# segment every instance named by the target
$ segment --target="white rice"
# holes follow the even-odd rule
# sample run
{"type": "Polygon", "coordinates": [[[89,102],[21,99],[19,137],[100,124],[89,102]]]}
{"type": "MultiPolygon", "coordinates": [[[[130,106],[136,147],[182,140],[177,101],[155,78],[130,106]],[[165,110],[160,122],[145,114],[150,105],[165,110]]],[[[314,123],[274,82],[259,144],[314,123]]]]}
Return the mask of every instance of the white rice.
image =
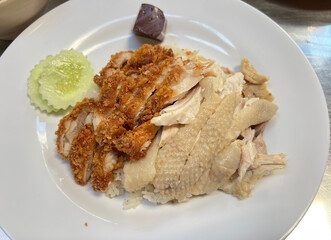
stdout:
{"type": "Polygon", "coordinates": [[[143,200],[142,191],[137,191],[133,192],[130,192],[128,197],[124,200],[123,205],[123,209],[126,210],[130,209],[134,209],[138,206],[139,206],[142,200],[143,200]]]}
{"type": "Polygon", "coordinates": [[[113,198],[117,196],[123,195],[125,192],[125,190],[123,186],[123,176],[124,178],[123,169],[121,168],[114,171],[114,172],[116,175],[114,179],[115,180],[110,181],[108,187],[105,192],[106,196],[110,198],[113,198]]]}
{"type": "MultiPolygon", "coordinates": [[[[124,210],[133,209],[137,208],[141,203],[143,199],[145,199],[154,204],[164,204],[171,200],[172,199],[168,199],[160,198],[157,191],[152,184],[147,184],[143,189],[138,191],[132,192],[128,192],[128,197],[124,200],[123,204],[123,208],[124,210]]],[[[116,175],[114,179],[110,182],[107,189],[105,193],[107,197],[112,198],[122,195],[126,193],[126,191],[124,187],[124,178],[123,169],[121,168],[114,171],[116,175]]]]}

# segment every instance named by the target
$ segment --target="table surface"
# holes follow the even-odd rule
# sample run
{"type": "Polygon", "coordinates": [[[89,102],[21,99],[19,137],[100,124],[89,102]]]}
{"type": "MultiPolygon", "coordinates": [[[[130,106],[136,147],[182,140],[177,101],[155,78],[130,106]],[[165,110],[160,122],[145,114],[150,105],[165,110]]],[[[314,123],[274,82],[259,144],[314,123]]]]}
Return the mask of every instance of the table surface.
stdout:
{"type": "MultiPolygon", "coordinates": [[[[303,0],[299,1],[295,0],[243,0],[267,15],[281,26],[286,31],[302,50],[310,62],[318,77],[322,86],[326,99],[328,107],[329,117],[331,112],[331,1],[325,0],[303,0]]],[[[287,238],[289,240],[300,239],[312,239],[327,240],[331,239],[331,156],[329,151],[329,156],[325,174],[319,190],[312,204],[304,217],[295,229],[287,238]]],[[[50,10],[66,1],[67,0],[51,0],[45,11],[46,12],[50,10]]],[[[11,42],[0,40],[0,57],[11,42]]],[[[0,228],[0,239],[8,239],[0,228]]]]}

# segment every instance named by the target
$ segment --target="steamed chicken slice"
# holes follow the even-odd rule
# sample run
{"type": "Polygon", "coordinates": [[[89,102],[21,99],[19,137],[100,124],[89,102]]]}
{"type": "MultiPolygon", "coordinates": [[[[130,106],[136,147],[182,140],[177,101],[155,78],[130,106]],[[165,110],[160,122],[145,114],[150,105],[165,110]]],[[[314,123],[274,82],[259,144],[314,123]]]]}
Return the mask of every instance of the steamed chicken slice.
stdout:
{"type": "MultiPolygon", "coordinates": [[[[156,166],[157,172],[153,184],[157,189],[162,190],[169,188],[173,188],[179,181],[179,175],[190,152],[199,138],[199,134],[201,130],[210,117],[215,111],[215,110],[221,101],[220,93],[218,89],[222,87],[226,77],[221,68],[213,68],[214,76],[205,77],[200,83],[203,90],[201,92],[203,99],[199,109],[199,111],[195,118],[189,124],[170,130],[171,137],[173,136],[159,151],[156,162],[156,166]]],[[[161,137],[161,139],[166,137],[162,136],[168,134],[167,130],[161,137]]],[[[165,126],[164,129],[168,129],[165,126]]]]}
{"type": "Polygon", "coordinates": [[[181,172],[187,158],[190,152],[194,146],[196,142],[199,137],[199,133],[204,125],[212,114],[214,113],[216,108],[220,104],[221,98],[215,93],[209,96],[201,105],[198,113],[191,123],[180,128],[174,138],[162,147],[159,151],[156,161],[156,175],[154,179],[153,184],[158,190],[163,190],[174,187],[178,184],[179,180],[179,175],[181,172]]]}
{"type": "Polygon", "coordinates": [[[201,93],[201,86],[197,86],[189,92],[186,97],[176,102],[172,105],[161,110],[160,116],[154,117],[150,122],[158,126],[170,126],[176,124],[186,124],[194,118],[198,112],[200,107],[200,103],[202,98],[201,93]]]}
{"type": "Polygon", "coordinates": [[[245,83],[243,74],[239,72],[232,75],[226,79],[222,88],[220,91],[220,95],[222,98],[227,95],[233,93],[241,93],[243,88],[244,83],[245,83]]]}
{"type": "Polygon", "coordinates": [[[231,127],[234,112],[236,107],[241,102],[241,97],[235,93],[233,93],[224,97],[216,109],[215,113],[211,115],[211,116],[203,127],[196,145],[185,160],[185,164],[179,176],[179,181],[174,188],[160,191],[160,195],[167,198],[171,197],[181,201],[185,200],[191,188],[199,179],[203,173],[208,168],[214,152],[222,149],[231,142],[226,137],[227,130],[231,127]]]}
{"type": "Polygon", "coordinates": [[[238,137],[241,132],[251,126],[260,124],[264,122],[269,121],[275,114],[278,108],[275,104],[266,100],[262,99],[257,99],[259,100],[256,100],[250,104],[246,105],[240,110],[236,112],[235,116],[235,120],[233,125],[231,131],[229,131],[230,138],[234,139],[238,137]]]}
{"type": "Polygon", "coordinates": [[[229,180],[232,175],[236,172],[239,167],[241,156],[241,148],[244,143],[240,140],[236,140],[227,146],[221,151],[213,157],[209,166],[200,177],[199,181],[197,181],[189,191],[190,194],[197,195],[208,194],[218,189],[225,183],[229,180]]]}
{"type": "MultiPolygon", "coordinates": [[[[207,123],[201,131],[201,135],[196,144],[197,147],[193,148],[192,152],[187,153],[186,158],[181,159],[183,165],[169,178],[171,176],[166,175],[168,183],[170,179],[174,179],[172,185],[166,188],[159,183],[157,183],[156,187],[160,192],[160,197],[167,199],[176,199],[180,201],[184,201],[189,194],[190,188],[197,183],[199,179],[210,166],[212,157],[206,149],[214,149],[214,151],[220,151],[230,142],[238,137],[240,133],[252,125],[256,125],[269,120],[275,114],[277,107],[272,103],[265,100],[257,100],[235,113],[236,108],[240,101],[234,101],[238,104],[235,105],[231,116],[230,111],[229,117],[221,111],[226,111],[226,107],[223,110],[219,107],[215,114],[214,120],[207,123]],[[222,133],[215,131],[215,126],[218,126],[223,123],[220,119],[224,119],[224,125],[222,133]],[[219,137],[210,138],[209,134],[215,134],[219,133],[219,137]],[[225,125],[230,122],[230,126],[225,125]],[[212,121],[214,124],[210,125],[212,121]],[[206,133],[202,133],[203,130],[206,133]],[[211,140],[215,138],[215,141],[211,140]]],[[[168,147],[165,145],[160,151],[161,154],[163,148],[168,147]]],[[[228,102],[225,106],[231,106],[228,102]]],[[[169,165],[167,169],[174,166],[169,165]]],[[[169,172],[166,168],[164,172],[169,172]]],[[[157,170],[156,178],[157,180],[158,172],[157,170]]],[[[160,172],[164,171],[161,167],[160,172]]],[[[180,143],[176,142],[178,146],[180,143]]]]}
{"type": "Polygon", "coordinates": [[[254,145],[255,143],[255,149],[256,147],[257,154],[267,154],[267,148],[262,136],[261,132],[253,141],[254,145]]]}
{"type": "Polygon", "coordinates": [[[256,85],[257,84],[246,83],[244,86],[243,91],[243,95],[248,98],[253,98],[257,97],[261,99],[265,99],[269,101],[273,101],[274,100],[274,96],[272,94],[268,89],[266,84],[264,83],[256,85]]]}
{"type": "Polygon", "coordinates": [[[180,124],[174,124],[176,125],[167,126],[163,126],[162,129],[161,137],[159,145],[159,147],[163,147],[164,145],[170,141],[171,141],[172,137],[176,136],[177,133],[181,126],[182,127],[184,126],[180,124]]]}
{"type": "Polygon", "coordinates": [[[250,62],[249,60],[244,58],[241,62],[241,72],[244,74],[245,80],[253,84],[261,84],[267,81],[268,81],[269,78],[257,72],[257,71],[254,67],[250,62]]]}
{"type": "Polygon", "coordinates": [[[241,180],[238,176],[233,176],[227,183],[220,187],[220,189],[227,193],[234,195],[241,199],[244,199],[248,197],[253,189],[257,181],[264,176],[271,174],[275,170],[285,168],[287,160],[286,158],[286,154],[277,154],[275,155],[266,155],[261,158],[265,160],[260,161],[258,156],[256,159],[257,163],[252,165],[254,166],[246,172],[246,173],[241,180]],[[264,159],[269,159],[264,163],[262,162],[266,160],[264,159]]]}
{"type": "Polygon", "coordinates": [[[151,182],[154,179],[156,171],[155,168],[155,161],[158,151],[159,151],[160,133],[158,133],[150,147],[145,157],[142,158],[138,161],[130,161],[125,163],[123,168],[124,176],[124,186],[127,191],[131,192],[136,191],[141,189],[151,182]]]}
{"type": "Polygon", "coordinates": [[[244,137],[243,142],[246,143],[242,146],[241,153],[241,158],[240,165],[238,169],[238,173],[240,180],[244,176],[249,167],[253,164],[256,157],[257,153],[256,145],[253,143],[253,139],[255,134],[255,130],[250,128],[249,128],[245,130],[240,135],[244,137]]]}

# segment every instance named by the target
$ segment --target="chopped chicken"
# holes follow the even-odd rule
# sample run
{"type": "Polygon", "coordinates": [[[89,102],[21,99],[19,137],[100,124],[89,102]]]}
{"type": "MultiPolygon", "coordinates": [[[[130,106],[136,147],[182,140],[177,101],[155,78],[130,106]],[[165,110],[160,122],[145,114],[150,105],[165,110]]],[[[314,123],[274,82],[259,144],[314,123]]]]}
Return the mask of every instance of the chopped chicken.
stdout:
{"type": "Polygon", "coordinates": [[[201,89],[201,94],[203,98],[207,98],[211,95],[215,93],[216,93],[221,96],[226,79],[230,76],[226,74],[225,74],[220,65],[215,65],[210,68],[211,70],[211,74],[199,82],[200,87],[201,85],[202,91],[201,89]]]}
{"type": "Polygon", "coordinates": [[[235,121],[233,126],[232,127],[234,131],[230,133],[235,135],[232,137],[238,137],[239,134],[245,129],[253,125],[256,125],[270,120],[275,114],[278,108],[276,105],[268,101],[263,99],[258,99],[260,100],[255,101],[251,104],[249,106],[245,107],[236,113],[235,121]]]}
{"type": "MultiPolygon", "coordinates": [[[[154,181],[154,185],[160,192],[159,197],[166,199],[176,199],[179,201],[185,201],[190,195],[190,189],[197,183],[200,178],[206,174],[205,171],[209,171],[213,152],[221,151],[224,147],[237,138],[241,132],[253,125],[256,125],[269,120],[275,114],[277,107],[272,103],[265,100],[255,100],[247,106],[235,113],[236,108],[241,102],[241,98],[235,99],[236,94],[233,93],[226,96],[223,101],[219,104],[215,112],[201,129],[201,133],[199,138],[195,145],[200,147],[193,148],[184,155],[178,155],[179,151],[173,148],[174,156],[182,158],[172,162],[175,158],[171,156],[169,160],[161,160],[160,155],[163,151],[162,150],[174,144],[178,150],[178,145],[185,145],[184,142],[173,141],[163,147],[159,152],[157,159],[157,172],[154,181]],[[234,108],[227,114],[225,113],[230,106],[234,108]],[[232,106],[229,101],[224,101],[227,99],[233,99],[232,106]],[[214,141],[213,136],[217,136],[214,141]]],[[[255,153],[250,151],[249,145],[246,150],[248,151],[242,165],[242,174],[244,174],[255,159],[255,153]]],[[[175,139],[181,140],[178,137],[179,131],[175,139]]],[[[251,139],[249,139],[250,144],[253,144],[251,139]]]]}
{"type": "Polygon", "coordinates": [[[286,166],[286,154],[268,154],[266,145],[262,136],[265,125],[275,115],[278,108],[272,101],[273,97],[266,85],[267,77],[258,73],[247,59],[242,59],[242,72],[234,72],[198,55],[198,51],[166,48],[159,45],[153,46],[145,44],[136,51],[124,51],[112,55],[109,62],[94,79],[100,90],[98,99],[85,99],[76,105],[74,109],[60,121],[57,133],[57,150],[63,159],[68,159],[75,181],[83,186],[89,181],[95,191],[106,192],[107,196],[114,197],[129,191],[129,196],[125,201],[125,209],[137,206],[143,199],[162,204],[171,201],[184,202],[194,195],[210,194],[218,189],[242,199],[249,196],[255,184],[260,178],[286,166]]]}
{"type": "Polygon", "coordinates": [[[261,99],[265,99],[269,101],[273,101],[274,100],[274,96],[272,94],[268,89],[266,84],[265,83],[259,84],[254,84],[246,83],[244,86],[243,91],[243,95],[248,98],[250,98],[257,97],[261,99]]]}
{"type": "Polygon", "coordinates": [[[123,162],[123,158],[122,160],[114,151],[110,151],[108,152],[101,148],[99,147],[95,150],[93,160],[93,165],[91,177],[91,184],[94,190],[97,191],[105,191],[107,188],[110,181],[113,176],[113,171],[117,169],[122,166],[123,162]]]}
{"type": "Polygon", "coordinates": [[[178,124],[173,124],[175,125],[167,126],[163,126],[162,129],[161,139],[160,140],[159,147],[163,147],[168,141],[171,141],[171,138],[176,135],[180,127],[184,125],[178,124]]]}
{"type": "Polygon", "coordinates": [[[158,153],[156,163],[156,175],[154,179],[153,184],[157,189],[164,189],[171,188],[175,187],[179,180],[179,175],[184,165],[189,154],[197,140],[199,133],[204,125],[212,114],[214,113],[216,108],[220,104],[221,98],[215,93],[211,95],[210,94],[209,98],[202,102],[198,113],[195,118],[191,123],[180,128],[177,133],[172,139],[174,141],[169,141],[166,145],[161,148],[158,153]]]}
{"type": "Polygon", "coordinates": [[[160,133],[158,133],[150,147],[147,155],[138,161],[134,161],[126,162],[123,167],[124,175],[124,186],[127,191],[131,192],[136,191],[141,189],[151,182],[153,181],[156,172],[155,167],[155,161],[159,148],[160,137],[160,133]]]}
{"type": "Polygon", "coordinates": [[[239,166],[241,157],[241,147],[243,143],[241,140],[236,140],[226,147],[212,158],[208,168],[204,172],[203,174],[190,190],[190,194],[197,195],[208,194],[218,189],[226,183],[230,178],[237,170],[239,166]]]}
{"type": "Polygon", "coordinates": [[[102,87],[103,83],[103,81],[113,74],[114,70],[116,69],[120,69],[125,66],[127,62],[131,57],[133,53],[133,51],[122,51],[111,56],[111,59],[107,65],[100,71],[99,75],[96,75],[94,78],[94,82],[100,87],[102,87]]]}
{"type": "Polygon", "coordinates": [[[189,92],[186,97],[176,102],[172,106],[167,107],[160,111],[160,116],[154,117],[150,122],[158,126],[170,126],[176,124],[186,124],[194,118],[199,111],[201,99],[202,97],[200,93],[201,91],[201,86],[197,86],[189,92]]]}
{"type": "Polygon", "coordinates": [[[241,64],[241,71],[244,75],[245,80],[253,84],[261,84],[267,81],[268,81],[269,78],[268,77],[258,73],[254,67],[250,62],[248,59],[242,59],[241,64]]]}
{"type": "MultiPolygon", "coordinates": [[[[184,101],[191,98],[187,93],[199,91],[200,87],[194,88],[206,75],[210,74],[209,67],[213,61],[205,59],[203,63],[197,54],[186,54],[184,58],[174,55],[172,50],[159,45],[153,46],[145,44],[136,51],[125,51],[112,55],[110,61],[94,79],[100,90],[98,99],[86,99],[77,105],[74,110],[60,121],[59,128],[56,133],[58,137],[57,141],[58,151],[64,159],[68,158],[76,181],[82,184],[86,184],[90,177],[93,188],[98,191],[104,191],[107,187],[115,169],[121,166],[123,159],[139,159],[145,157],[154,138],[160,127],[151,123],[151,119],[159,115],[164,108],[179,100],[184,101]],[[94,128],[88,127],[86,124],[92,124],[94,128]],[[195,91],[190,91],[193,87],[195,91]]],[[[185,118],[191,118],[197,111],[199,107],[194,105],[195,110],[183,115],[182,119],[185,123],[185,118]]],[[[197,96],[193,96],[193,101],[200,100],[197,96]]]]}
{"type": "Polygon", "coordinates": [[[255,149],[256,147],[257,154],[267,154],[267,148],[262,136],[262,134],[259,134],[253,141],[254,145],[255,143],[255,149]]]}
{"type": "Polygon", "coordinates": [[[92,124],[87,124],[81,128],[77,136],[73,139],[72,146],[69,153],[68,158],[75,180],[78,184],[83,185],[87,184],[91,174],[92,168],[92,162],[95,143],[94,133],[92,124]]]}
{"type": "Polygon", "coordinates": [[[253,165],[255,159],[257,154],[257,151],[255,145],[252,141],[253,140],[248,140],[242,147],[241,159],[239,169],[238,167],[238,171],[239,179],[242,179],[245,174],[249,168],[249,167],[253,165]]]}
{"type": "Polygon", "coordinates": [[[245,143],[249,142],[247,141],[252,141],[255,136],[255,129],[253,129],[250,127],[246,129],[240,133],[240,136],[242,136],[245,143]]]}
{"type": "Polygon", "coordinates": [[[211,115],[206,123],[201,130],[200,136],[196,144],[197,147],[193,148],[185,161],[185,164],[179,176],[179,181],[173,189],[165,189],[164,191],[160,191],[160,195],[168,197],[170,193],[171,196],[179,201],[185,201],[189,191],[199,179],[203,173],[208,167],[213,156],[213,153],[224,148],[231,140],[226,137],[227,130],[231,127],[233,115],[236,106],[240,101],[240,96],[234,93],[227,96],[222,100],[216,109],[215,113],[211,115]]]}
{"type": "Polygon", "coordinates": [[[241,93],[243,88],[244,83],[245,83],[243,74],[239,72],[227,78],[225,82],[221,93],[221,97],[223,97],[228,94],[236,92],[237,93],[241,93]]]}
{"type": "Polygon", "coordinates": [[[62,119],[58,125],[58,129],[55,134],[57,135],[57,151],[62,157],[64,159],[68,158],[69,153],[74,139],[78,134],[80,130],[83,126],[87,124],[92,123],[92,119],[91,115],[96,105],[96,99],[89,99],[85,98],[82,102],[77,103],[73,110],[66,116],[62,119]]]}
{"type": "Polygon", "coordinates": [[[286,154],[278,154],[277,157],[272,157],[268,164],[260,164],[256,167],[254,167],[248,170],[243,178],[241,179],[237,176],[233,176],[227,183],[220,187],[220,189],[227,193],[232,194],[236,196],[241,199],[245,199],[249,196],[257,181],[264,176],[268,175],[275,170],[285,168],[287,160],[286,158],[286,154]]]}

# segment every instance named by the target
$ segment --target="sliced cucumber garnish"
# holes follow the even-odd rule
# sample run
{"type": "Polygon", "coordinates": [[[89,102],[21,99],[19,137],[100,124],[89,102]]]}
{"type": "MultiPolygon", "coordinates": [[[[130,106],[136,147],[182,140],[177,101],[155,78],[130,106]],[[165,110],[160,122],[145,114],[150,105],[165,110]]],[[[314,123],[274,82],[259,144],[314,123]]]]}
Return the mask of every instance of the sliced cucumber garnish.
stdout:
{"type": "Polygon", "coordinates": [[[47,100],[43,100],[39,90],[40,87],[39,80],[43,71],[50,61],[50,59],[54,57],[50,55],[45,60],[41,60],[31,71],[30,73],[30,77],[28,79],[28,94],[30,98],[31,103],[35,105],[37,107],[41,109],[39,110],[50,112],[56,111],[60,110],[55,108],[48,104],[47,100]]]}
{"type": "Polygon", "coordinates": [[[57,111],[61,109],[66,109],[70,106],[74,106],[76,102],[82,100],[85,94],[93,85],[93,79],[94,73],[86,56],[72,49],[70,50],[63,50],[58,54],[54,56],[49,56],[44,60],[40,61],[31,72],[31,75],[29,79],[29,88],[28,92],[32,102],[34,104],[42,110],[46,110],[48,112],[53,111],[57,111]]]}

